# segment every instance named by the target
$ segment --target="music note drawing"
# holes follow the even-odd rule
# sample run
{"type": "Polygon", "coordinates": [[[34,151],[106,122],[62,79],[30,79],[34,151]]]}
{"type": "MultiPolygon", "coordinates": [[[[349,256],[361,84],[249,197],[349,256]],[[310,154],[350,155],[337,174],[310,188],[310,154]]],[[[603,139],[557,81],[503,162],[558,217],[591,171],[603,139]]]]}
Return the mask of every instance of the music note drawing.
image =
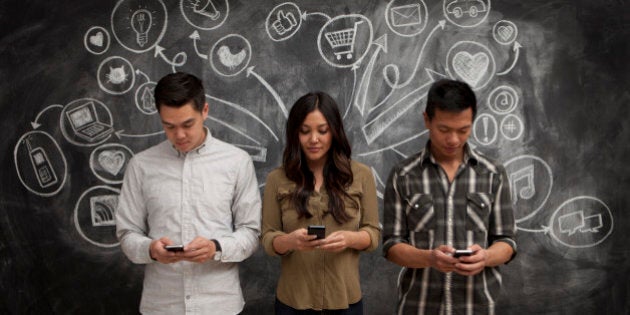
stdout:
{"type": "Polygon", "coordinates": [[[510,175],[510,181],[512,185],[512,192],[513,202],[516,203],[520,197],[522,199],[527,200],[531,198],[535,195],[534,174],[534,165],[529,165],[517,171],[510,175]]]}

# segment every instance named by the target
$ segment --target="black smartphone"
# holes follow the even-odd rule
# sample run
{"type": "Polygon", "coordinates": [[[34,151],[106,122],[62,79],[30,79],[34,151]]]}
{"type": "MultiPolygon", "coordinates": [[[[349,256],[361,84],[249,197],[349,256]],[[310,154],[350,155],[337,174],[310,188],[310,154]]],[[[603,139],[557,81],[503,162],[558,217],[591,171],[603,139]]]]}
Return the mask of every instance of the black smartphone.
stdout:
{"type": "Polygon", "coordinates": [[[474,252],[471,250],[465,249],[467,250],[455,250],[454,254],[453,252],[453,257],[456,258],[458,258],[462,256],[469,256],[473,254],[474,252]]]}
{"type": "Polygon", "coordinates": [[[178,252],[184,251],[184,245],[166,245],[165,248],[167,251],[178,252]]]}
{"type": "Polygon", "coordinates": [[[325,226],[323,225],[309,225],[307,229],[309,235],[315,235],[317,236],[316,239],[324,239],[325,237],[325,226]]]}

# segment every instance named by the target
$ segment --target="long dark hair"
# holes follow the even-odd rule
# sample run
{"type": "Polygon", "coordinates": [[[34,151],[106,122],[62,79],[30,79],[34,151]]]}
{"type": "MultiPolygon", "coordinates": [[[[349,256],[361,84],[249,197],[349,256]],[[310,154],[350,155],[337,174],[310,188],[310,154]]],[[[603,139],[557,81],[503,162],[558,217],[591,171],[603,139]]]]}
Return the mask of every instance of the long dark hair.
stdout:
{"type": "Polygon", "coordinates": [[[308,167],[305,156],[301,148],[299,137],[299,131],[307,115],[315,110],[319,110],[327,121],[332,137],[332,141],[323,170],[324,185],[329,194],[329,212],[339,224],[349,221],[350,217],[345,210],[344,196],[352,200],[345,190],[353,183],[353,176],[351,168],[351,147],[347,139],[337,104],[332,97],[325,93],[317,91],[308,93],[297,100],[290,111],[286,127],[286,144],[283,154],[283,168],[287,177],[297,185],[291,196],[292,201],[297,209],[299,218],[305,217],[309,218],[313,215],[307,210],[307,202],[314,190],[314,175],[308,167]]]}

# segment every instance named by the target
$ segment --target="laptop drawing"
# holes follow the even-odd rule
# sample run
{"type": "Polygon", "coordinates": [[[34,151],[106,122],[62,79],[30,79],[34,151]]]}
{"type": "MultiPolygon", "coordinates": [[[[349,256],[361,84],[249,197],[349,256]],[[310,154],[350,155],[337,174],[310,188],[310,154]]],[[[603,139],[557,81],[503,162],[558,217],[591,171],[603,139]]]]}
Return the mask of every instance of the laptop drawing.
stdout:
{"type": "Polygon", "coordinates": [[[113,132],[113,128],[109,125],[100,122],[97,117],[94,103],[90,101],[66,112],[67,117],[76,135],[90,142],[98,141],[108,136],[113,132]]]}

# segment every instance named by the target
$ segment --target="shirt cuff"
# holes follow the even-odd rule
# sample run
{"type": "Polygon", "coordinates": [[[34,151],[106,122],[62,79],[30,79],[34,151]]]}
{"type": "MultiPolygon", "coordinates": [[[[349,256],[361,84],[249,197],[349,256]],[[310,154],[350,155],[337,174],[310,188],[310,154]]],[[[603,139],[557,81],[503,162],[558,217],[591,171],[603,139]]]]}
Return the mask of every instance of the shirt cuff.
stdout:
{"type": "Polygon", "coordinates": [[[370,244],[367,248],[363,249],[364,251],[369,252],[376,250],[378,248],[380,237],[380,231],[377,229],[370,226],[366,226],[359,229],[359,231],[366,231],[368,234],[370,238],[370,244]]]}
{"type": "Polygon", "coordinates": [[[494,240],[493,244],[497,242],[503,242],[507,244],[512,248],[513,252],[511,256],[508,261],[505,262],[505,264],[507,264],[514,259],[517,253],[517,247],[516,243],[513,239],[509,238],[505,237],[507,238],[502,238],[494,240]]]}
{"type": "Polygon", "coordinates": [[[292,251],[290,250],[285,253],[281,254],[275,251],[273,244],[274,239],[279,236],[285,235],[288,234],[282,231],[276,231],[274,232],[269,232],[263,235],[261,242],[266,253],[270,256],[285,256],[291,253],[292,251]]]}
{"type": "Polygon", "coordinates": [[[395,245],[400,243],[409,244],[404,238],[398,237],[391,237],[384,241],[383,244],[383,255],[386,259],[389,249],[395,245]]]}

